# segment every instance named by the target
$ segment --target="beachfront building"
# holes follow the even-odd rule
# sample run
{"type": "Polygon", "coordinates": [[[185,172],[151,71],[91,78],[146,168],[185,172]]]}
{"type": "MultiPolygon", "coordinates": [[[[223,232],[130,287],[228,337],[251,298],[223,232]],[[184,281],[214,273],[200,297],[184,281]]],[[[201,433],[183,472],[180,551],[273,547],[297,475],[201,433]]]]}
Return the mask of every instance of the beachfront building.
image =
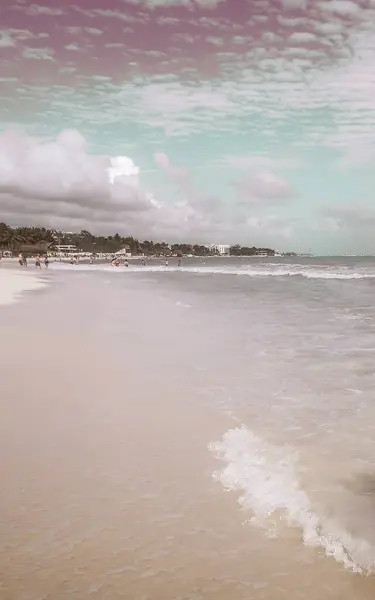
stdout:
{"type": "Polygon", "coordinates": [[[58,244],[60,245],[56,245],[56,250],[58,253],[65,254],[76,254],[78,251],[77,247],[75,245],[71,244],[58,244]]]}
{"type": "Polygon", "coordinates": [[[217,245],[213,244],[208,246],[208,250],[209,249],[214,252],[221,256],[230,256],[230,245],[225,245],[221,244],[217,245]]]}
{"type": "Polygon", "coordinates": [[[230,245],[216,245],[216,248],[220,256],[229,256],[230,254],[230,245]]]}
{"type": "Polygon", "coordinates": [[[115,256],[120,257],[131,257],[130,247],[129,246],[125,246],[125,247],[121,249],[115,253],[115,256]]]}

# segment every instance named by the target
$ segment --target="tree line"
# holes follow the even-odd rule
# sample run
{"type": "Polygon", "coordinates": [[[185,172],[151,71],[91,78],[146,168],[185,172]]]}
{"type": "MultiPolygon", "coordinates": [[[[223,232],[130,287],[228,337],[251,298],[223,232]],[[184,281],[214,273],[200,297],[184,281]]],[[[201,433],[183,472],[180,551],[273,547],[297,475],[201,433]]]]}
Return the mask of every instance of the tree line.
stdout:
{"type": "MultiPolygon", "coordinates": [[[[96,236],[86,230],[76,233],[68,233],[42,227],[12,227],[4,223],[0,223],[0,250],[8,250],[15,252],[28,248],[40,251],[46,250],[51,251],[56,251],[58,245],[73,245],[80,251],[96,254],[103,253],[114,253],[125,248],[133,255],[160,255],[167,256],[173,254],[182,255],[209,256],[218,254],[217,249],[197,244],[175,244],[169,245],[166,241],[157,242],[149,240],[140,241],[131,236],[125,237],[117,233],[110,236],[96,236]]],[[[263,254],[274,255],[275,251],[269,248],[260,248],[235,245],[230,248],[231,255],[240,256],[263,254]]]]}

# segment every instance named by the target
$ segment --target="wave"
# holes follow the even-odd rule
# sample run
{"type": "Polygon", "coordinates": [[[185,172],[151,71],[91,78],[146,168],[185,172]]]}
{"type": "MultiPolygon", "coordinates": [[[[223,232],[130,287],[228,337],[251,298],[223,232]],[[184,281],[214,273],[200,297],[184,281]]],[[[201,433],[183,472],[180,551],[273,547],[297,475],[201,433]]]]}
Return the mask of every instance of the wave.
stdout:
{"type": "Polygon", "coordinates": [[[198,266],[182,266],[184,267],[157,265],[144,267],[132,265],[127,268],[123,266],[118,267],[114,267],[108,264],[101,264],[91,265],[82,263],[78,265],[72,265],[64,263],[53,263],[53,268],[61,270],[78,271],[101,271],[117,273],[157,273],[164,272],[168,273],[175,272],[198,274],[215,275],[247,276],[256,278],[279,277],[302,277],[310,279],[336,279],[340,280],[369,279],[375,278],[375,270],[361,271],[357,271],[347,268],[335,269],[331,267],[322,267],[318,265],[307,266],[297,264],[286,267],[281,267],[275,263],[275,266],[270,264],[257,267],[240,267],[234,268],[228,267],[198,266]]]}
{"type": "Polygon", "coordinates": [[[305,546],[322,548],[326,555],[332,557],[347,569],[360,574],[369,574],[374,572],[375,558],[375,548],[367,541],[353,536],[337,522],[315,512],[307,492],[302,489],[299,480],[298,460],[292,450],[271,445],[255,435],[244,426],[228,430],[221,440],[209,445],[210,451],[225,464],[224,468],[215,472],[213,477],[222,484],[225,489],[239,492],[239,504],[252,511],[253,517],[249,519],[250,523],[261,526],[270,535],[278,535],[278,526],[283,524],[300,528],[305,546]]]}

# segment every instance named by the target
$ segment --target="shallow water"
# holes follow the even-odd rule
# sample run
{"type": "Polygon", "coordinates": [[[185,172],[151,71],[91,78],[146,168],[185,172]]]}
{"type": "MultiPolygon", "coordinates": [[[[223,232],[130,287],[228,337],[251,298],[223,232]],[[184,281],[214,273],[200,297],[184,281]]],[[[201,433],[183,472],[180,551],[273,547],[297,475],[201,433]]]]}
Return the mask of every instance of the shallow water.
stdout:
{"type": "Polygon", "coordinates": [[[375,535],[375,406],[373,401],[375,339],[373,298],[375,271],[374,259],[297,259],[269,259],[185,261],[182,269],[164,266],[115,268],[104,265],[53,265],[48,274],[49,289],[29,293],[23,303],[1,308],[0,374],[2,383],[0,447],[3,458],[0,537],[3,598],[87,598],[244,599],[335,598],[356,600],[374,597],[375,535]]]}

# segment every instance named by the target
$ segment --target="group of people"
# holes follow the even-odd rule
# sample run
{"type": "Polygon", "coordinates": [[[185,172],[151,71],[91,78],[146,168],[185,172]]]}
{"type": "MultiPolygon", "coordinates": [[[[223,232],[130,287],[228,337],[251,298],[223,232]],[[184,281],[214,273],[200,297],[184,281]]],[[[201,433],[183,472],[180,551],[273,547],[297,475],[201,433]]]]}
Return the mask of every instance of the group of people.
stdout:
{"type": "MultiPolygon", "coordinates": [[[[26,255],[24,253],[20,253],[18,257],[18,261],[20,266],[23,267],[27,267],[28,264],[26,255]]],[[[40,254],[37,254],[35,258],[35,267],[41,269],[42,261],[40,254]]],[[[48,268],[49,264],[49,259],[47,255],[46,254],[43,260],[43,261],[45,268],[48,268]]]]}
{"type": "MultiPolygon", "coordinates": [[[[42,260],[40,253],[35,256],[35,268],[42,268],[42,261],[44,264],[45,268],[48,268],[50,262],[47,253],[42,260]]],[[[27,258],[25,254],[21,252],[18,256],[18,261],[20,266],[25,267],[28,265],[27,258]]],[[[118,257],[114,257],[110,265],[118,267],[120,266],[120,261],[118,257]]],[[[78,256],[72,256],[70,260],[70,264],[74,265],[78,265],[78,256]]],[[[144,257],[142,257],[140,262],[142,266],[146,266],[146,262],[144,257]]],[[[129,267],[129,263],[127,259],[125,259],[123,264],[125,267],[129,267]]],[[[164,263],[167,268],[169,264],[168,258],[166,258],[164,263]]],[[[93,264],[94,260],[93,257],[90,257],[89,264],[93,264]]],[[[181,268],[181,259],[178,259],[177,265],[181,268]]],[[[60,257],[60,261],[62,260],[60,257]]]]}
{"type": "MultiPolygon", "coordinates": [[[[111,262],[111,265],[116,267],[120,266],[120,262],[119,258],[115,257],[111,262]]],[[[141,266],[146,266],[146,262],[144,258],[142,257],[140,262],[141,266]]],[[[129,267],[129,263],[127,259],[125,259],[124,263],[123,263],[125,267],[129,267]]],[[[166,258],[164,263],[166,267],[167,265],[168,267],[169,263],[168,258],[167,260],[166,258]]],[[[181,259],[178,259],[177,265],[179,266],[177,267],[181,267],[181,259]]]]}

